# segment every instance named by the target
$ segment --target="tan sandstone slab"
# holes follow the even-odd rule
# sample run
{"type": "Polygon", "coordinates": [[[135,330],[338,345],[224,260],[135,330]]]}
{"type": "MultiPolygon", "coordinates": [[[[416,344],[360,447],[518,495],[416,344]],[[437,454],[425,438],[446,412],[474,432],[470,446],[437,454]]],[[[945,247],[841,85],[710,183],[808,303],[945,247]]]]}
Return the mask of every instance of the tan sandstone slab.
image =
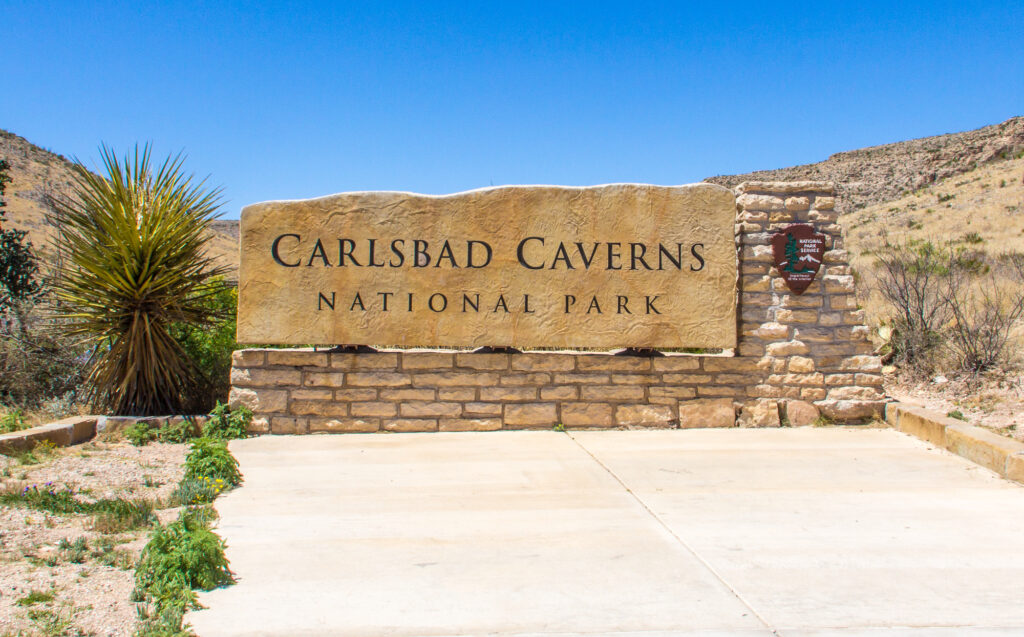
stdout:
{"type": "Polygon", "coordinates": [[[242,211],[238,330],[239,341],[262,344],[384,344],[401,346],[642,347],[735,347],[737,259],[734,240],[735,195],[717,185],[660,186],[616,184],[595,187],[517,186],[482,189],[442,197],[393,192],[346,193],[312,200],[260,203],[242,211]]]}

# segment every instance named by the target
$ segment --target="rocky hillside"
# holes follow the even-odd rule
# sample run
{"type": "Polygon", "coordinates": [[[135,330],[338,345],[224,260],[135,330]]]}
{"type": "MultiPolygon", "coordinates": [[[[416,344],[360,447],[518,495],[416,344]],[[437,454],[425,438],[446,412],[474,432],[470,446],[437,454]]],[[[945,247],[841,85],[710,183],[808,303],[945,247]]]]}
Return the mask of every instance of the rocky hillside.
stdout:
{"type": "Polygon", "coordinates": [[[841,212],[849,212],[898,198],[946,179],[971,171],[980,166],[1021,156],[1024,151],[1024,117],[1015,117],[1005,122],[971,131],[918,139],[838,153],[822,162],[780,169],[759,171],[740,175],[710,177],[707,181],[731,187],[748,180],[775,181],[799,181],[804,180],[836,182],[839,189],[838,208],[841,212]]]}
{"type": "MultiPolygon", "coordinates": [[[[10,175],[12,180],[7,186],[6,196],[6,218],[11,227],[28,231],[30,240],[44,260],[48,260],[53,256],[50,244],[55,229],[47,223],[47,197],[51,195],[68,195],[73,181],[72,163],[64,157],[34,145],[23,138],[0,128],[0,158],[7,160],[11,166],[10,175]]],[[[238,264],[238,225],[236,220],[214,221],[209,251],[218,262],[231,268],[230,278],[235,278],[238,264]]]]}

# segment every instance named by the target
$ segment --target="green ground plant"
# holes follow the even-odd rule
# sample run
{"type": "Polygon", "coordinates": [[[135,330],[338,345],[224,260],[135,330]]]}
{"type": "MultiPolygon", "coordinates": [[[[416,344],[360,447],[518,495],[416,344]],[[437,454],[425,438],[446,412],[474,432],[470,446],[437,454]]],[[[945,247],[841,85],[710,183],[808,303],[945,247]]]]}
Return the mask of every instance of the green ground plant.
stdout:
{"type": "Polygon", "coordinates": [[[227,405],[217,401],[215,406],[204,423],[200,425],[198,419],[190,418],[172,419],[156,428],[146,421],[139,421],[125,428],[122,433],[128,441],[137,446],[143,446],[154,441],[169,443],[184,443],[201,436],[212,439],[227,440],[245,438],[252,420],[252,411],[243,406],[232,409],[227,405]]]}
{"type": "Polygon", "coordinates": [[[212,502],[221,493],[231,487],[223,479],[219,478],[214,479],[204,476],[197,478],[188,478],[181,481],[170,499],[174,506],[186,506],[207,504],[212,502]]]}
{"type": "Polygon", "coordinates": [[[95,539],[89,554],[90,558],[101,564],[124,570],[131,569],[134,565],[135,560],[133,554],[130,550],[117,548],[120,541],[114,538],[104,536],[95,539]]]}
{"type": "Polygon", "coordinates": [[[52,591],[47,591],[31,590],[27,595],[17,600],[16,604],[25,607],[32,606],[38,604],[52,602],[55,596],[52,591]]]}
{"type": "Polygon", "coordinates": [[[194,419],[186,418],[181,419],[173,419],[158,429],[157,438],[160,442],[173,443],[185,443],[199,435],[200,431],[200,427],[194,419]]]}
{"type": "Polygon", "coordinates": [[[836,423],[832,418],[826,415],[822,414],[817,417],[812,423],[812,426],[817,427],[827,427],[832,426],[836,423]]]}
{"type": "Polygon", "coordinates": [[[144,603],[139,606],[140,625],[137,635],[166,635],[189,634],[182,626],[182,617],[187,610],[200,608],[195,590],[207,591],[234,582],[224,551],[224,541],[209,529],[210,515],[201,508],[184,510],[177,520],[154,530],[136,565],[134,600],[144,603]]]}
{"type": "Polygon", "coordinates": [[[221,480],[230,487],[238,485],[242,480],[237,461],[231,454],[225,441],[213,438],[201,437],[193,440],[190,452],[186,458],[183,480],[198,480],[202,478],[207,478],[214,481],[221,480]]]}
{"type": "Polygon", "coordinates": [[[158,431],[147,423],[140,421],[126,427],[123,431],[124,438],[135,446],[143,446],[157,439],[158,431]]]}
{"type": "Polygon", "coordinates": [[[237,434],[244,436],[251,414],[246,409],[230,410],[225,406],[217,404],[206,428],[208,435],[194,439],[185,463],[185,472],[169,504],[185,507],[176,521],[154,530],[136,566],[136,585],[131,598],[137,603],[138,622],[135,634],[139,637],[179,637],[193,634],[183,620],[186,611],[200,607],[195,592],[233,583],[234,579],[224,552],[225,544],[210,528],[217,515],[210,503],[222,492],[242,482],[237,461],[230,453],[225,439],[237,434]]]}
{"type": "Polygon", "coordinates": [[[48,440],[44,440],[39,442],[29,449],[19,451],[14,454],[15,460],[21,465],[31,465],[38,464],[46,460],[55,454],[56,450],[56,446],[48,440]]]}
{"type": "Polygon", "coordinates": [[[209,326],[224,318],[210,311],[205,302],[222,291],[224,269],[215,266],[205,250],[211,224],[220,204],[218,190],[208,191],[183,172],[183,157],[170,157],[158,167],[153,167],[148,146],[121,160],[105,145],[101,150],[105,176],[98,176],[76,163],[72,198],[55,199],[53,222],[58,229],[56,242],[62,266],[55,288],[58,312],[64,333],[92,347],[88,379],[89,397],[95,408],[118,415],[152,415],[190,412],[201,402],[200,368],[171,333],[175,325],[209,326]]]}
{"type": "Polygon", "coordinates": [[[92,529],[100,533],[107,534],[116,534],[147,527],[152,525],[154,504],[148,500],[109,499],[98,501],[93,509],[93,516],[92,529]]]}
{"type": "Polygon", "coordinates": [[[88,543],[85,537],[80,537],[71,542],[66,538],[62,539],[58,545],[58,549],[61,554],[61,558],[65,561],[73,563],[82,563],[89,557],[89,548],[88,543]]]}
{"type": "Polygon", "coordinates": [[[0,434],[5,433],[9,433],[22,430],[28,427],[24,415],[24,411],[20,408],[14,408],[0,416],[0,434]]]}
{"type": "Polygon", "coordinates": [[[73,608],[68,605],[64,604],[56,608],[33,608],[27,611],[27,616],[36,629],[34,634],[54,637],[75,634],[72,627],[73,608]]]}
{"type": "Polygon", "coordinates": [[[154,441],[169,443],[184,443],[200,435],[201,428],[195,419],[189,418],[173,419],[157,427],[155,427],[144,421],[137,421],[123,430],[124,437],[135,446],[142,446],[154,441]]]}
{"type": "Polygon", "coordinates": [[[218,401],[210,413],[209,418],[203,426],[203,436],[215,438],[226,440],[247,438],[253,415],[250,409],[242,406],[233,409],[218,401]]]}
{"type": "Polygon", "coordinates": [[[20,491],[10,490],[0,493],[0,505],[18,506],[60,515],[85,514],[93,516],[93,528],[102,533],[111,534],[147,527],[152,523],[154,504],[148,500],[130,500],[122,498],[113,498],[90,501],[79,498],[73,490],[67,487],[62,489],[50,483],[29,486],[20,491]]]}

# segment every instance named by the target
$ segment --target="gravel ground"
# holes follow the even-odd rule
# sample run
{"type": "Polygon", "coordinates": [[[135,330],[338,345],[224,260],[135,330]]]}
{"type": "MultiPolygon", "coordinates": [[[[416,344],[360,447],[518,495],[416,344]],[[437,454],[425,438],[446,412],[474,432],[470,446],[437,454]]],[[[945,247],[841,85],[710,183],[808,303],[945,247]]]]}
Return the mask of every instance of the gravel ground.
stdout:
{"type": "MultiPolygon", "coordinates": [[[[136,620],[135,605],[129,600],[133,585],[132,565],[147,541],[148,531],[104,535],[92,529],[92,518],[87,515],[57,515],[21,507],[0,506],[0,634],[39,634],[132,635],[136,620]],[[84,537],[88,548],[80,558],[58,547],[62,540],[72,542],[84,537]]],[[[58,489],[71,488],[84,500],[119,497],[160,501],[171,495],[182,475],[187,445],[154,443],[140,449],[125,443],[93,442],[54,451],[38,464],[24,465],[11,458],[0,456],[0,489],[22,489],[33,484],[58,489]]],[[[166,519],[171,512],[160,512],[159,518],[166,519]]]]}
{"type": "Polygon", "coordinates": [[[886,389],[890,396],[946,414],[956,411],[960,412],[966,423],[987,428],[996,433],[1024,442],[1024,377],[1019,372],[1009,373],[992,373],[975,376],[937,376],[927,381],[911,382],[899,379],[892,375],[887,378],[886,389]]]}

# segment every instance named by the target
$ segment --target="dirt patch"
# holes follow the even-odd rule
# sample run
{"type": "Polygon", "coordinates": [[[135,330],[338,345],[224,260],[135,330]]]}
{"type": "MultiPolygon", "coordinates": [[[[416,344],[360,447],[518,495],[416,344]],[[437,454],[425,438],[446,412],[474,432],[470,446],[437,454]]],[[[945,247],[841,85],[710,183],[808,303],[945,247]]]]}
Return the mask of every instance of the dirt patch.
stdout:
{"type": "MultiPolygon", "coordinates": [[[[59,634],[132,635],[136,621],[135,605],[130,600],[134,583],[133,564],[147,541],[148,529],[104,534],[93,528],[94,517],[84,514],[57,514],[19,506],[0,506],[0,634],[59,634]]],[[[33,488],[62,492],[71,489],[76,499],[86,502],[107,498],[146,499],[159,503],[167,500],[181,478],[187,445],[154,443],[140,449],[125,443],[93,443],[42,453],[39,464],[22,464],[16,459],[0,456],[0,490],[33,488]]]]}
{"type": "Polygon", "coordinates": [[[982,375],[945,376],[941,375],[925,381],[912,382],[899,379],[894,373],[887,374],[886,381],[887,393],[898,400],[918,405],[964,421],[967,424],[984,427],[996,433],[1024,442],[1024,376],[1020,372],[1006,373],[1001,372],[982,375]]]}

